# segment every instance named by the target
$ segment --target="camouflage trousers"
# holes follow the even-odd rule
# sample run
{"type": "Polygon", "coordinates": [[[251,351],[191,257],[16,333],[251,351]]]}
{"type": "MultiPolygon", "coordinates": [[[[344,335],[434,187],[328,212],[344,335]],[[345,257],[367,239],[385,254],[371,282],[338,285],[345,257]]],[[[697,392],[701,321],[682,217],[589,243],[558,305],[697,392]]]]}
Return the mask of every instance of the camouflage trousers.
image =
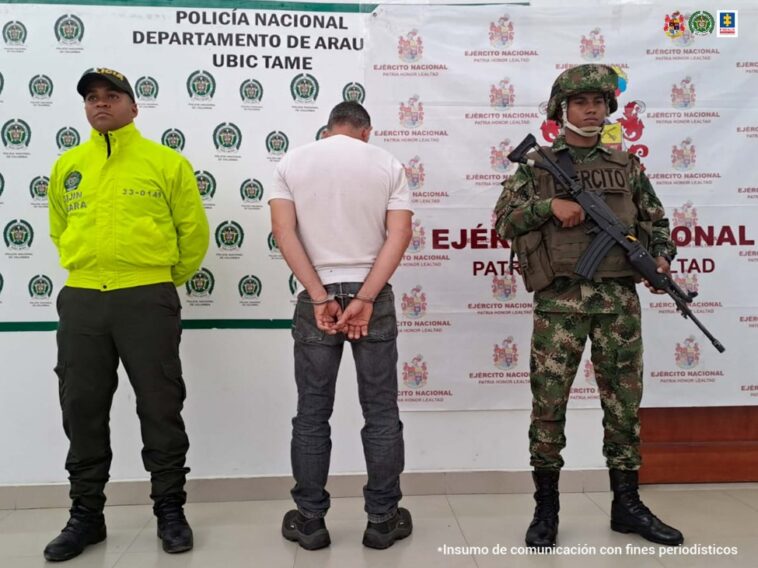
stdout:
{"type": "Polygon", "coordinates": [[[566,410],[572,384],[576,375],[587,338],[591,339],[591,356],[602,408],[604,433],[603,451],[608,467],[625,470],[637,470],[641,463],[639,448],[639,408],[642,395],[642,348],[640,311],[637,303],[637,311],[623,314],[596,314],[535,312],[530,361],[531,385],[533,400],[531,423],[529,433],[531,465],[536,468],[559,469],[565,464],[559,452],[567,445],[564,433],[566,410]]]}

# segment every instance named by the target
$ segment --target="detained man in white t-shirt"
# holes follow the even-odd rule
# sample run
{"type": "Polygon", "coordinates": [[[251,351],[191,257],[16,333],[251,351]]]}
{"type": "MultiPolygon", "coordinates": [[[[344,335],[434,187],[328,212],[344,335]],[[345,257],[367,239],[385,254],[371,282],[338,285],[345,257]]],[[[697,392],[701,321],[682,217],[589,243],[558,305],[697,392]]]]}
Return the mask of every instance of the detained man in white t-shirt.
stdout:
{"type": "Polygon", "coordinates": [[[356,101],[337,104],[330,114],[325,138],[293,150],[277,165],[270,204],[274,237],[285,260],[305,290],[299,294],[293,320],[295,376],[298,392],[297,414],[293,420],[291,454],[293,473],[296,483],[291,492],[297,507],[283,517],[282,536],[311,551],[331,544],[324,518],[330,506],[330,495],[326,490],[331,448],[329,419],[332,413],[337,375],[345,341],[350,342],[356,366],[359,395],[365,422],[361,433],[368,475],[364,493],[368,523],[362,539],[365,546],[382,549],[411,534],[413,524],[408,510],[397,506],[401,498],[399,477],[404,467],[404,445],[397,403],[397,328],[393,293],[388,281],[399,264],[412,236],[410,194],[402,164],[385,150],[368,144],[371,129],[370,116],[356,101]]]}

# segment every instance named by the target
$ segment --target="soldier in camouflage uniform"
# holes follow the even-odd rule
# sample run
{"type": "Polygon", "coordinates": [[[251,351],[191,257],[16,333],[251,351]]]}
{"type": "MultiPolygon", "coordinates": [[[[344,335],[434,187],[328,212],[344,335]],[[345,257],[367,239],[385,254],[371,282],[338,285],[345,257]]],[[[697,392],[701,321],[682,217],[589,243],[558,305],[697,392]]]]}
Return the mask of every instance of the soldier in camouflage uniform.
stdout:
{"type": "MultiPolygon", "coordinates": [[[[640,465],[638,412],[642,393],[642,352],[640,302],[635,288],[639,278],[616,246],[601,263],[593,280],[582,279],[573,272],[577,261],[590,242],[582,208],[566,194],[547,172],[523,165],[506,181],[496,207],[497,231],[502,238],[512,239],[527,289],[534,292],[534,320],[530,364],[533,405],[529,437],[537,506],[526,536],[527,545],[535,547],[555,546],[559,505],[558,480],[563,461],[560,454],[566,442],[564,434],[566,409],[572,384],[588,337],[592,343],[591,355],[604,415],[604,452],[614,493],[611,524],[612,530],[638,533],[650,541],[671,545],[682,544],[682,533],[660,521],[639,500],[637,471],[640,465]]],[[[548,105],[548,117],[562,125],[561,134],[546,151],[560,162],[568,155],[585,190],[602,192],[607,203],[622,221],[635,228],[637,236],[657,260],[659,271],[667,271],[676,252],[662,205],[636,156],[604,146],[600,140],[605,118],[617,109],[616,92],[618,75],[610,66],[586,64],[567,70],[555,80],[548,105]]]]}

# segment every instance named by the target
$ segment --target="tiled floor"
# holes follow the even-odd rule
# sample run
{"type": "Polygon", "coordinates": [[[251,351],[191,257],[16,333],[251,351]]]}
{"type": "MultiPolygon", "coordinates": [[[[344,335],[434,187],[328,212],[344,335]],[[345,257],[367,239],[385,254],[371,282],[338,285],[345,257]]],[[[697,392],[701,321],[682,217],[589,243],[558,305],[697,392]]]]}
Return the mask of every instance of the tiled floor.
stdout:
{"type": "MultiPolygon", "coordinates": [[[[335,499],[327,520],[332,539],[332,547],[310,553],[280,537],[280,519],[291,504],[287,501],[264,501],[190,504],[185,509],[195,532],[195,549],[189,553],[172,556],[163,553],[155,534],[155,525],[150,506],[110,507],[105,511],[109,534],[107,542],[90,547],[80,557],[64,564],[65,568],[88,567],[148,568],[159,567],[245,568],[250,567],[281,568],[381,568],[574,567],[751,567],[758,567],[758,488],[738,486],[645,487],[642,492],[646,504],[663,519],[680,528],[685,534],[684,554],[661,555],[666,551],[635,536],[617,534],[609,530],[610,493],[562,494],[559,545],[566,554],[543,557],[526,556],[519,549],[534,506],[530,495],[468,495],[407,497],[402,501],[414,516],[414,534],[386,551],[369,550],[360,545],[365,519],[360,498],[335,499]],[[714,554],[706,549],[710,545],[736,549],[736,554],[714,554]],[[602,547],[610,547],[615,553],[604,553],[602,547]],[[639,547],[636,555],[628,546],[639,547]]],[[[25,568],[46,565],[40,551],[65,523],[68,512],[62,509],[0,511],[0,568],[25,568]]]]}

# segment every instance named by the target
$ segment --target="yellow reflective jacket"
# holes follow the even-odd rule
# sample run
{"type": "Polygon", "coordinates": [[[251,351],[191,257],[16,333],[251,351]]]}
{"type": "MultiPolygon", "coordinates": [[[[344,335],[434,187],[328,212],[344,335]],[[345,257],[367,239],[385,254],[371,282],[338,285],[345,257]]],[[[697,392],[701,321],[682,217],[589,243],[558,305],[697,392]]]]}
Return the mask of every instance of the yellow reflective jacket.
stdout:
{"type": "Polygon", "coordinates": [[[142,137],[134,123],[103,135],[94,129],[89,141],[64,153],[53,166],[48,189],[50,228],[51,237],[59,252],[61,265],[69,271],[68,286],[106,291],[171,281],[178,286],[186,282],[200,266],[208,247],[209,229],[191,164],[177,152],[142,137]]]}

